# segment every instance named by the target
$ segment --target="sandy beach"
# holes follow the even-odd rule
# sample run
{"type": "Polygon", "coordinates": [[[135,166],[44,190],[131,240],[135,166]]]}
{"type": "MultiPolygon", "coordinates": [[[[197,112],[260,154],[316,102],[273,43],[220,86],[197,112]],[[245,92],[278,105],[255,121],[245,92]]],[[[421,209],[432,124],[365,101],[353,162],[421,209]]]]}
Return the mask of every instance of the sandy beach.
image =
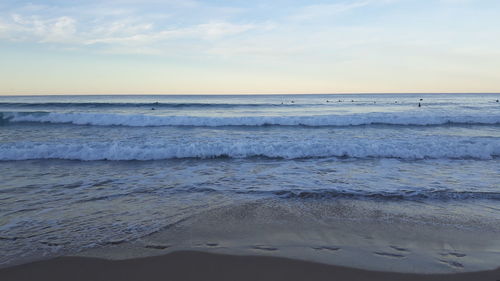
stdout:
{"type": "Polygon", "coordinates": [[[500,193],[498,187],[500,168],[500,108],[492,95],[385,95],[368,94],[364,95],[297,95],[286,105],[282,96],[136,96],[12,97],[0,97],[0,280],[346,280],[500,280],[497,269],[500,265],[500,193]],[[425,101],[420,109],[416,104],[421,98],[425,101]]]}
{"type": "Polygon", "coordinates": [[[394,280],[400,281],[409,280],[437,280],[441,281],[452,280],[467,280],[496,281],[500,279],[500,269],[480,272],[453,274],[442,274],[426,275],[370,271],[295,260],[283,258],[256,256],[238,256],[214,254],[200,252],[185,251],[154,257],[116,261],[90,258],[70,257],[64,257],[7,268],[0,270],[0,279],[6,281],[48,280],[52,281],[67,280],[77,281],[81,280],[106,281],[117,280],[124,281],[141,280],[145,281],[160,280],[286,280],[370,280],[374,281],[383,280],[387,281],[394,280]]]}
{"type": "Polygon", "coordinates": [[[0,0],[0,281],[246,281],[406,281],[500,281],[500,16],[500,0],[315,0],[305,1],[137,0],[72,1],[50,0],[0,0]]]}

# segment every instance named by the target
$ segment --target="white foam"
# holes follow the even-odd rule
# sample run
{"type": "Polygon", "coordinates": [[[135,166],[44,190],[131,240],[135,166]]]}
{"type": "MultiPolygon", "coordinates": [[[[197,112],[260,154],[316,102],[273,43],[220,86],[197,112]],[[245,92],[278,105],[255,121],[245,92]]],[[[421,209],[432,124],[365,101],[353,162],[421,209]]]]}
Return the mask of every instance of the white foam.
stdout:
{"type": "Polygon", "coordinates": [[[160,140],[146,141],[140,143],[128,142],[63,143],[25,142],[6,143],[0,144],[0,160],[55,159],[88,160],[154,160],[184,158],[213,158],[220,157],[245,158],[258,156],[289,159],[319,157],[376,158],[428,159],[490,159],[500,156],[500,143],[497,138],[477,138],[469,139],[445,137],[433,137],[416,140],[412,139],[379,139],[375,140],[361,139],[333,140],[324,139],[320,140],[287,140],[271,139],[247,140],[235,142],[230,139],[220,139],[207,142],[196,141],[190,142],[178,141],[164,142],[160,140]]]}
{"type": "Polygon", "coordinates": [[[470,124],[500,124],[500,114],[479,113],[463,115],[447,112],[421,112],[368,113],[360,114],[335,115],[297,116],[253,116],[219,117],[181,116],[169,116],[110,114],[88,113],[45,113],[35,112],[31,113],[11,112],[5,112],[0,115],[3,119],[12,122],[66,123],[82,125],[111,126],[115,125],[122,126],[186,126],[250,126],[279,125],[294,126],[298,125],[315,126],[344,126],[378,124],[403,125],[439,125],[451,123],[470,124]]]}

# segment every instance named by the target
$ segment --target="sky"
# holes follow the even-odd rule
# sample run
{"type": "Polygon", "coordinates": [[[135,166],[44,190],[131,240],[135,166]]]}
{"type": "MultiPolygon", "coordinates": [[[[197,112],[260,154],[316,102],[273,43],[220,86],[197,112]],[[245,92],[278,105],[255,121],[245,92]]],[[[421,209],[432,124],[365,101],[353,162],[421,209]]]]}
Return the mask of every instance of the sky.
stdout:
{"type": "Polygon", "coordinates": [[[500,0],[272,0],[206,0],[108,0],[66,1],[48,0],[40,1],[0,0],[0,95],[33,94],[251,94],[326,93],[479,92],[500,92],[500,0]]]}

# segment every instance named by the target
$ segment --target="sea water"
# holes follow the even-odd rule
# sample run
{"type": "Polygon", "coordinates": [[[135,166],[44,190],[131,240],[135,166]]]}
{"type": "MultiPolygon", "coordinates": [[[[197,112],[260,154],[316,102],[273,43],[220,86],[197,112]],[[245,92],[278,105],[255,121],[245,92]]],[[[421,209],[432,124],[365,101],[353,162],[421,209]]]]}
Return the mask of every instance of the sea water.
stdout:
{"type": "MultiPolygon", "coordinates": [[[[382,94],[378,95],[286,95],[178,96],[0,96],[0,264],[4,266],[53,256],[73,254],[86,249],[137,241],[159,232],[164,233],[172,242],[175,227],[183,223],[216,241],[218,236],[203,231],[229,228],[229,222],[242,222],[249,237],[264,237],[259,226],[280,223],[294,229],[319,229],[332,225],[330,219],[380,221],[403,220],[412,224],[442,226],[446,229],[465,229],[489,235],[487,249],[500,266],[499,250],[493,247],[500,236],[500,106],[498,94],[382,94]]],[[[292,240],[296,243],[318,248],[308,233],[292,240]]],[[[266,240],[267,244],[286,240],[282,232],[279,238],[266,240]]],[[[466,267],[467,262],[450,261],[450,265],[466,267]]]]}

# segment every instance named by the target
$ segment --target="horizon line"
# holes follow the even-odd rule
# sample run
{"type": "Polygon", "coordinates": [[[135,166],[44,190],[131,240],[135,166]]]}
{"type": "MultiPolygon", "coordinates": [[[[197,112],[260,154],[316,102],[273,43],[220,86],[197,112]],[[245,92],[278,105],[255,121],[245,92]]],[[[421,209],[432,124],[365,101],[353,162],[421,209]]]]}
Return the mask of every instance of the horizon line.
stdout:
{"type": "Polygon", "coordinates": [[[60,93],[44,94],[40,93],[26,94],[4,94],[0,93],[0,97],[17,97],[22,96],[26,97],[47,96],[251,96],[260,95],[265,96],[300,95],[399,95],[397,94],[406,95],[434,95],[457,94],[465,95],[466,94],[500,94],[500,90],[499,92],[361,92],[357,93],[353,92],[343,93],[273,93],[244,93],[240,94],[222,93],[188,93],[184,94],[158,93],[155,94],[151,93],[99,93],[95,94],[89,93],[60,93]]]}

